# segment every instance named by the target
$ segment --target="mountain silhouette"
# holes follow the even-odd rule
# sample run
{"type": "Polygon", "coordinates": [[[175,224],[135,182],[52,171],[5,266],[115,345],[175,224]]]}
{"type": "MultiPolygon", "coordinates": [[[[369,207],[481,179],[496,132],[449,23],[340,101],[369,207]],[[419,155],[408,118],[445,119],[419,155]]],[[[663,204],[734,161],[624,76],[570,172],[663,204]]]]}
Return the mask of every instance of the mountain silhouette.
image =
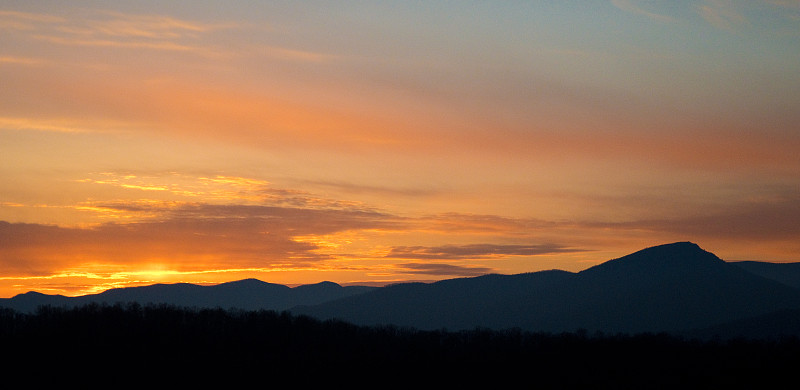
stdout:
{"type": "Polygon", "coordinates": [[[800,262],[790,263],[774,263],[759,261],[738,261],[731,263],[751,273],[775,280],[792,287],[800,289],[800,262]]]}
{"type": "Polygon", "coordinates": [[[429,284],[413,283],[395,285],[313,306],[297,307],[293,312],[323,319],[333,318],[364,325],[390,324],[426,329],[465,329],[484,327],[496,329],[517,328],[534,331],[555,332],[570,332],[579,329],[612,333],[669,332],[703,328],[786,309],[800,308],[800,290],[746,271],[740,267],[727,263],[693,243],[679,242],[644,249],[629,255],[603,263],[580,272],[548,271],[514,275],[488,275],[479,277],[447,280],[429,284]]]}
{"type": "Polygon", "coordinates": [[[679,242],[647,248],[597,265],[577,273],[557,270],[510,275],[490,274],[476,277],[451,279],[430,283],[404,283],[379,287],[354,286],[344,287],[330,281],[293,287],[249,279],[209,286],[181,283],[114,289],[102,293],[78,297],[69,297],[31,292],[0,300],[0,306],[31,313],[40,305],[71,307],[93,303],[115,304],[128,302],[166,304],[183,307],[286,311],[322,320],[335,319],[359,325],[390,325],[424,330],[515,329],[542,332],[572,332],[580,329],[594,332],[619,333],[666,332],[703,335],[743,333],[773,335],[777,333],[800,334],[791,324],[800,322],[800,291],[796,264],[780,264],[749,262],[726,262],[690,242],[679,242]],[[757,329],[760,322],[769,323],[769,329],[757,329]]]}
{"type": "Polygon", "coordinates": [[[31,291],[26,293],[17,295],[11,298],[0,298],[0,307],[10,308],[22,312],[32,312],[38,307],[43,305],[48,306],[68,307],[73,305],[72,303],[74,298],[68,297],[61,295],[51,295],[39,293],[40,292],[31,291]]]}
{"type": "Polygon", "coordinates": [[[255,279],[246,279],[208,286],[184,283],[166,284],[157,284],[146,286],[111,289],[101,293],[75,297],[67,297],[59,295],[48,295],[35,292],[30,292],[6,299],[0,299],[0,307],[7,307],[23,312],[34,312],[39,305],[49,305],[63,307],[73,307],[90,303],[109,304],[135,302],[142,304],[165,304],[183,307],[214,308],[252,310],[269,310],[282,311],[298,305],[312,305],[319,304],[328,300],[340,298],[369,291],[375,288],[366,286],[350,286],[344,287],[332,282],[324,282],[308,285],[303,285],[292,288],[284,285],[268,283],[255,279]]]}
{"type": "Polygon", "coordinates": [[[661,331],[700,327],[758,315],[786,308],[798,307],[798,290],[756,275],[723,261],[713,254],[692,243],[682,242],[650,248],[593,267],[579,273],[583,286],[590,291],[585,301],[593,306],[595,322],[586,327],[607,328],[624,331],[645,330],[661,331]]]}

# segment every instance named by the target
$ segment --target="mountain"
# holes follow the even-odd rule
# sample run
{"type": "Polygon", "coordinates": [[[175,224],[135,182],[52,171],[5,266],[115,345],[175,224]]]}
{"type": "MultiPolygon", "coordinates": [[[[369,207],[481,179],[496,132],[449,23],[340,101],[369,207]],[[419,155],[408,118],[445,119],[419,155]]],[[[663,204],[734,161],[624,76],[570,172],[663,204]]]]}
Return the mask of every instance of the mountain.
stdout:
{"type": "Polygon", "coordinates": [[[49,295],[31,291],[26,293],[18,295],[12,298],[0,298],[0,307],[12,309],[23,312],[32,312],[39,306],[45,305],[58,306],[71,306],[72,298],[61,295],[49,295]]]}
{"type": "Polygon", "coordinates": [[[680,242],[647,248],[629,255],[603,263],[580,272],[548,271],[515,275],[489,275],[473,278],[452,279],[429,284],[412,283],[395,285],[317,305],[293,308],[293,312],[323,319],[333,318],[364,325],[389,324],[425,329],[518,328],[525,330],[552,332],[570,332],[579,329],[614,333],[667,332],[703,328],[786,309],[800,308],[800,290],[749,272],[735,265],[727,263],[693,243],[680,242]]]}
{"type": "Polygon", "coordinates": [[[591,291],[586,301],[592,303],[597,321],[587,327],[608,327],[625,331],[640,330],[667,331],[708,326],[719,323],[763,314],[781,309],[799,307],[800,291],[775,281],[755,275],[723,261],[713,254],[703,250],[695,244],[683,242],[659,246],[643,250],[630,255],[595,266],[579,273],[583,286],[591,291]]]}
{"type": "Polygon", "coordinates": [[[291,288],[287,286],[269,283],[254,279],[246,279],[217,285],[205,286],[185,283],[167,284],[157,284],[146,286],[112,289],[101,293],[75,297],[68,297],[30,292],[6,299],[0,299],[0,307],[7,307],[23,312],[33,312],[39,305],[46,305],[70,307],[92,303],[109,304],[135,302],[142,304],[166,304],[184,307],[213,308],[252,310],[260,309],[282,311],[298,305],[315,305],[323,302],[369,291],[376,287],[356,286],[344,287],[332,282],[324,282],[291,288]]]}
{"type": "Polygon", "coordinates": [[[790,263],[774,263],[758,261],[738,261],[731,263],[751,273],[775,280],[792,287],[800,289],[800,262],[790,263]]]}
{"type": "Polygon", "coordinates": [[[249,279],[209,286],[186,284],[165,284],[109,290],[103,293],[79,297],[68,297],[31,292],[0,301],[0,306],[30,312],[40,305],[73,306],[94,302],[112,304],[120,302],[161,303],[185,307],[284,310],[321,319],[337,319],[360,325],[391,325],[425,330],[438,329],[458,330],[479,328],[500,329],[518,328],[523,330],[557,333],[583,329],[590,332],[621,333],[666,332],[703,335],[716,334],[748,334],[753,335],[800,334],[800,291],[796,264],[777,264],[753,262],[727,262],[689,242],[679,242],[651,247],[602,263],[577,273],[557,270],[510,275],[490,274],[477,277],[449,279],[433,283],[404,283],[377,288],[361,286],[345,287],[329,282],[291,287],[249,279]]]}

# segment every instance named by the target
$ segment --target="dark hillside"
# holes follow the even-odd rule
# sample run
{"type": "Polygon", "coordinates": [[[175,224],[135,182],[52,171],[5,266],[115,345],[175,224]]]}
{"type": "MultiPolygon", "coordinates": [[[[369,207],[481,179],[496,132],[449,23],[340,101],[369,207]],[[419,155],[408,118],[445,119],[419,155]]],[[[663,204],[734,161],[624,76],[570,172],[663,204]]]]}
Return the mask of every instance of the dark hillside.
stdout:
{"type": "Polygon", "coordinates": [[[755,261],[737,261],[730,263],[747,271],[760,276],[774,280],[792,287],[800,289],[800,263],[775,263],[755,261]]]}
{"type": "Polygon", "coordinates": [[[681,242],[648,248],[620,258],[606,262],[578,273],[585,296],[583,300],[595,313],[592,317],[598,320],[595,327],[624,331],[669,331],[708,326],[790,308],[800,308],[800,292],[775,281],[760,277],[723,261],[713,254],[703,250],[694,243],[681,242]]]}
{"type": "MultiPolygon", "coordinates": [[[[443,328],[454,330],[482,327],[497,329],[525,327],[520,321],[530,320],[519,315],[521,309],[540,310],[545,313],[554,310],[561,310],[560,304],[564,289],[575,276],[567,271],[544,271],[534,273],[511,275],[486,275],[478,277],[445,280],[433,283],[407,283],[387,286],[370,292],[324,303],[320,305],[293,308],[292,312],[310,315],[319,318],[340,318],[346,321],[364,325],[383,325],[387,324],[431,330],[443,328]]],[[[561,324],[553,325],[548,317],[534,320],[544,330],[552,330],[561,324]]]]}

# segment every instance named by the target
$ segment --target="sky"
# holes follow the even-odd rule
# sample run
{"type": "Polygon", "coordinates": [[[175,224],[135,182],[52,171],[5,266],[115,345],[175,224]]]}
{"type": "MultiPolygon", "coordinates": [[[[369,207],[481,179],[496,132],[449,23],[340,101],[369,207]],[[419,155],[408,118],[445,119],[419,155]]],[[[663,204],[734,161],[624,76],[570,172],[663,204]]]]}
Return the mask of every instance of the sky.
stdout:
{"type": "Polygon", "coordinates": [[[0,9],[0,298],[31,291],[72,296],[96,293],[110,288],[177,282],[208,284],[251,278],[293,286],[324,281],[371,285],[559,269],[575,272],[646,247],[678,241],[691,241],[725,260],[800,261],[800,37],[800,0],[603,1],[170,1],[1,1],[0,9]]]}

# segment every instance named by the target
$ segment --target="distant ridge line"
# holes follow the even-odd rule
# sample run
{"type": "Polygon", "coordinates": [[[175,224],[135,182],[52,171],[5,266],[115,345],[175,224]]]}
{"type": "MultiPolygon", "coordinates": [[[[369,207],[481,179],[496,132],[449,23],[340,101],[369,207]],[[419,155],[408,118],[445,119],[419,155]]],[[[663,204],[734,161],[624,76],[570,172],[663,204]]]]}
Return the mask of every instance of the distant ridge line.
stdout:
{"type": "MultiPolygon", "coordinates": [[[[206,286],[185,283],[164,284],[116,289],[81,297],[69,297],[31,292],[0,300],[0,306],[29,312],[40,305],[73,306],[94,302],[101,303],[136,302],[141,303],[164,303],[177,306],[287,311],[320,319],[335,319],[359,325],[392,325],[423,329],[518,329],[548,332],[568,332],[580,329],[610,333],[668,332],[738,327],[754,334],[768,334],[753,328],[751,318],[767,318],[773,322],[789,313],[800,313],[800,264],[745,262],[726,262],[692,242],[683,241],[649,247],[596,265],[579,272],[551,270],[508,275],[496,274],[448,279],[430,283],[398,283],[381,287],[359,286],[343,286],[329,281],[292,287],[266,282],[252,278],[206,286]]],[[[774,326],[782,332],[793,331],[774,326]]]]}

